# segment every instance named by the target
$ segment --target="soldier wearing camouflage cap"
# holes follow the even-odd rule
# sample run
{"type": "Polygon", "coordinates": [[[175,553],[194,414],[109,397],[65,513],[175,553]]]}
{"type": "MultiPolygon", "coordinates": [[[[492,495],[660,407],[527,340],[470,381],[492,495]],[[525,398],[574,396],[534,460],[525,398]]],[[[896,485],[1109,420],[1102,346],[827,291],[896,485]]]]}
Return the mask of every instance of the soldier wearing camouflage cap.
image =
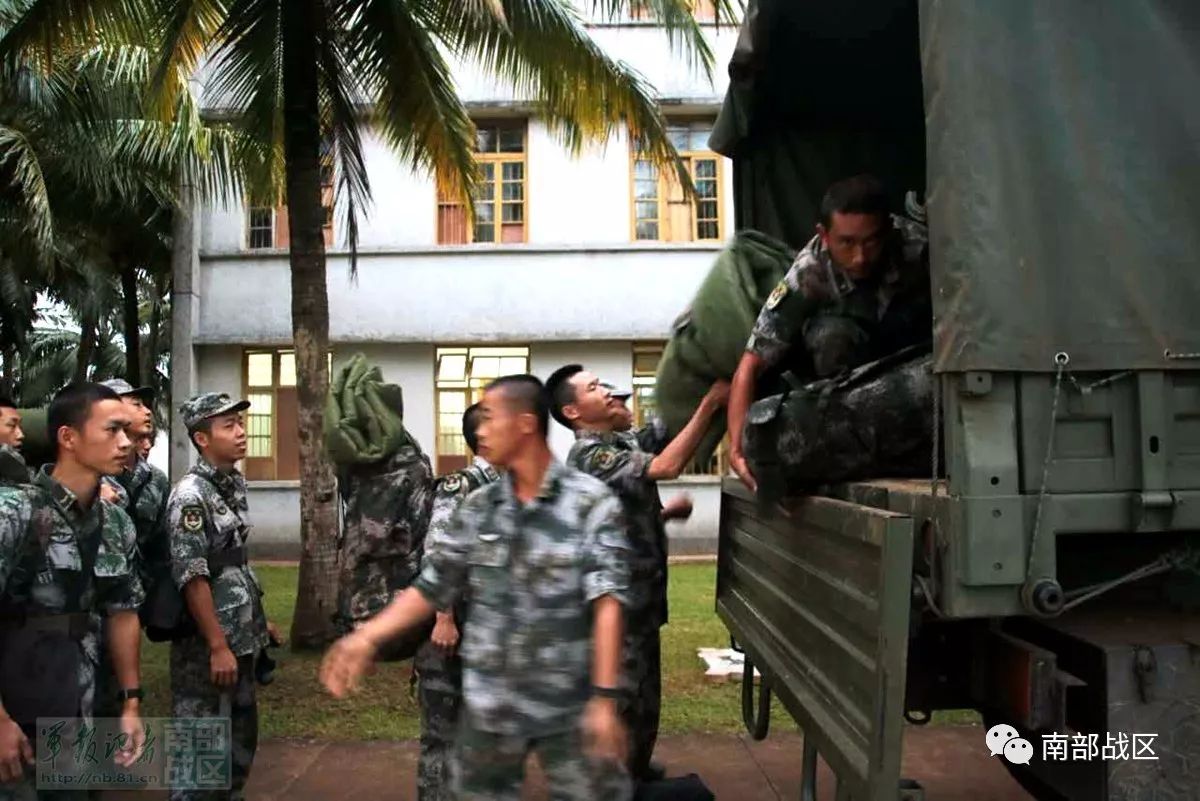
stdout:
{"type": "MultiPolygon", "coordinates": [[[[99,383],[118,394],[132,420],[128,433],[133,443],[122,473],[102,478],[101,497],[123,508],[132,519],[136,528],[138,547],[138,571],[144,587],[148,589],[155,579],[169,571],[169,557],[166,534],[166,506],[171,487],[168,476],[160,469],[151,464],[140,454],[142,442],[152,437],[154,392],[150,387],[134,387],[125,380],[117,378],[99,383]]],[[[112,716],[116,708],[115,681],[110,664],[102,663],[97,675],[96,706],[98,716],[112,716]]]]}
{"type": "Polygon", "coordinates": [[[672,441],[648,452],[621,415],[614,415],[615,401],[609,389],[593,374],[576,363],[557,369],[547,381],[554,418],[577,434],[567,458],[567,464],[604,482],[620,498],[625,526],[633,551],[630,594],[631,600],[623,650],[621,711],[632,740],[628,765],[631,776],[642,782],[661,778],[663,770],[650,760],[658,737],[661,703],[661,659],[660,628],[667,623],[667,541],[664,520],[691,514],[691,501],[682,495],[664,509],[656,482],[676,478],[690,461],[700,441],[727,394],[728,384],[715,383],[688,424],[672,441]]]}
{"type": "Polygon", "coordinates": [[[242,413],[250,404],[223,393],[205,393],[192,398],[179,407],[183,423],[201,459],[176,485],[168,501],[167,526],[172,577],[182,593],[197,630],[193,635],[172,641],[170,667],[174,717],[179,718],[230,717],[232,725],[232,788],[219,794],[174,788],[170,799],[241,799],[257,747],[258,717],[255,684],[255,661],[271,640],[277,638],[265,615],[261,586],[246,560],[246,544],[250,529],[245,480],[235,466],[246,454],[246,433],[242,413]]]}

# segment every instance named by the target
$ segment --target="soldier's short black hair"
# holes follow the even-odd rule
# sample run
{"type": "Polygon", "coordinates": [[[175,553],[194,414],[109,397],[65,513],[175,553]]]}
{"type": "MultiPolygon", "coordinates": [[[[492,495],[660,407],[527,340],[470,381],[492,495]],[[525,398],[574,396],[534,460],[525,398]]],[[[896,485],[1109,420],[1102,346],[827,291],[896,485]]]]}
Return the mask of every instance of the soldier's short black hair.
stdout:
{"type": "Polygon", "coordinates": [[[571,378],[584,369],[581,364],[568,364],[557,369],[547,379],[546,388],[551,400],[551,407],[550,411],[556,421],[569,429],[574,428],[571,422],[563,413],[563,408],[575,401],[575,392],[570,383],[571,378]]]}
{"type": "Polygon", "coordinates": [[[537,377],[527,374],[515,374],[497,378],[486,386],[485,391],[501,390],[507,399],[525,413],[531,413],[536,416],[541,434],[547,435],[550,410],[549,396],[545,386],[537,377]]]}
{"type": "Polygon", "coordinates": [[[477,402],[469,406],[465,411],[462,418],[462,432],[468,446],[473,454],[478,453],[478,446],[477,432],[481,421],[482,413],[482,404],[477,402]]]}
{"type": "Polygon", "coordinates": [[[18,408],[16,404],[12,399],[12,398],[6,395],[0,394],[0,408],[11,408],[15,409],[18,408]]]}
{"type": "Polygon", "coordinates": [[[886,217],[889,213],[889,200],[885,186],[878,178],[869,174],[861,174],[838,181],[829,187],[822,200],[820,208],[820,220],[823,225],[830,226],[833,213],[854,214],[868,214],[886,217]]]}
{"type": "Polygon", "coordinates": [[[197,453],[203,454],[201,449],[195,438],[196,433],[204,433],[211,435],[213,423],[213,418],[208,418],[200,421],[195,424],[192,429],[187,432],[188,437],[197,453]]]}
{"type": "Polygon", "coordinates": [[[57,392],[47,408],[47,431],[49,439],[57,452],[57,433],[64,426],[79,430],[83,428],[90,416],[92,405],[104,400],[120,400],[120,396],[110,388],[94,382],[76,382],[66,386],[57,392]]]}

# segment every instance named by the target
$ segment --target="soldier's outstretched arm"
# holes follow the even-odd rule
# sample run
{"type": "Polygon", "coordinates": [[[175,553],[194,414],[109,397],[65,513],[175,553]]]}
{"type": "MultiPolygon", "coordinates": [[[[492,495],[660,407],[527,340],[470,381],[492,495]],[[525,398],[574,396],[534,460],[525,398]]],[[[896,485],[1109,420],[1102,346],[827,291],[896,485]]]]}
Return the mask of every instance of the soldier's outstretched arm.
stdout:
{"type": "Polygon", "coordinates": [[[334,644],[323,659],[320,671],[320,681],[332,695],[340,699],[356,689],[360,678],[369,671],[381,645],[430,618],[437,609],[451,609],[460,596],[467,577],[467,556],[475,539],[472,513],[463,507],[470,503],[458,506],[445,526],[445,535],[434,549],[426,554],[421,571],[414,584],[399,594],[378,614],[334,644]]]}
{"type": "Polygon", "coordinates": [[[727,428],[730,439],[730,453],[731,465],[735,472],[751,491],[756,491],[756,483],[744,456],[742,439],[744,426],[757,381],[766,364],[759,355],[747,350],[743,354],[733,378],[731,385],[727,415],[727,428]]]}
{"type": "MultiPolygon", "coordinates": [[[[23,491],[13,488],[0,488],[0,597],[4,596],[8,588],[8,583],[18,562],[27,533],[30,516],[30,510],[23,491]]],[[[9,717],[3,705],[4,698],[0,697],[0,784],[18,781],[23,777],[24,765],[34,765],[34,756],[32,747],[18,724],[9,717]]]]}
{"type": "Polygon", "coordinates": [[[654,480],[670,480],[678,477],[694,455],[701,440],[707,431],[712,420],[729,399],[730,385],[722,380],[712,385],[689,421],[675,438],[651,461],[647,471],[647,478],[654,480]]]}
{"type": "Polygon", "coordinates": [[[320,681],[333,696],[340,699],[357,689],[359,680],[370,670],[380,647],[395,637],[415,627],[435,613],[435,606],[416,587],[409,587],[400,593],[379,613],[351,633],[335,642],[323,659],[320,670],[320,681]]]}

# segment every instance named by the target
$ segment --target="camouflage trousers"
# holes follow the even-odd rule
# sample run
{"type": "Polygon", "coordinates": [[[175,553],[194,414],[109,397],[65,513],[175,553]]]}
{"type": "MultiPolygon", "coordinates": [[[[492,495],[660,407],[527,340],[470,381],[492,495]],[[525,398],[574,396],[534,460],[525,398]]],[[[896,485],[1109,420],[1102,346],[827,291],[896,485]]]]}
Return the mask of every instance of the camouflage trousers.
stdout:
{"type": "Polygon", "coordinates": [[[623,645],[620,685],[625,694],[621,709],[622,718],[630,738],[628,768],[630,775],[637,779],[646,778],[658,736],[661,708],[661,659],[660,632],[657,625],[639,625],[636,620],[628,620],[623,645]]]}
{"type": "Polygon", "coordinates": [[[418,678],[418,689],[421,720],[420,753],[417,774],[417,796],[420,801],[448,801],[452,798],[449,781],[462,694],[462,663],[457,653],[448,657],[428,640],[419,649],[414,659],[414,668],[418,678]]]}
{"type": "Polygon", "coordinates": [[[170,801],[243,801],[245,784],[248,778],[257,747],[258,735],[258,716],[254,670],[255,655],[238,656],[238,679],[234,687],[222,690],[210,682],[210,654],[207,644],[196,636],[171,643],[170,663],[172,702],[172,716],[177,719],[231,717],[232,789],[220,791],[171,789],[170,801]]]}
{"type": "Polygon", "coordinates": [[[531,753],[536,754],[546,779],[551,801],[628,801],[632,796],[632,785],[622,766],[614,763],[598,763],[584,755],[582,735],[579,729],[538,738],[507,736],[477,730],[464,718],[457,735],[452,783],[457,801],[519,801],[525,773],[525,763],[531,753]]]}

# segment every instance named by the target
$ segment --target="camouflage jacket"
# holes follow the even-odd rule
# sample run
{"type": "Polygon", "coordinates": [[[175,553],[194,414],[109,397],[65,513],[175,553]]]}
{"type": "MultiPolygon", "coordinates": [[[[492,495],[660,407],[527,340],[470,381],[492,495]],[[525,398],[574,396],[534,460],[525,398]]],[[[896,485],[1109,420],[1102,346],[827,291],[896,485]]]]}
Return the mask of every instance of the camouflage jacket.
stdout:
{"type": "Polygon", "coordinates": [[[634,436],[642,450],[655,455],[659,455],[670,441],[665,423],[661,418],[655,417],[647,424],[639,428],[633,429],[634,436]]]}
{"type": "Polygon", "coordinates": [[[472,609],[463,629],[461,655],[464,665],[464,705],[472,727],[503,735],[538,737],[568,731],[576,727],[589,694],[592,644],[592,601],[609,594],[625,605],[629,582],[628,553],[618,501],[603,484],[552,460],[537,497],[525,505],[516,498],[510,475],[468,495],[446,526],[447,538],[431,551],[414,586],[439,609],[450,609],[469,586],[472,609]]]}
{"type": "Polygon", "coordinates": [[[249,565],[224,567],[216,576],[210,575],[208,560],[209,554],[245,546],[251,529],[244,478],[240,472],[222,473],[202,459],[179,482],[171,492],[167,508],[167,527],[172,577],[181,591],[193,578],[206,577],[210,582],[216,615],[232,652],[237,656],[251,655],[267,645],[268,638],[259,582],[249,565]]]}
{"type": "MultiPolygon", "coordinates": [[[[472,492],[499,479],[499,475],[486,460],[476,456],[472,463],[462,469],[441,477],[436,482],[433,494],[433,504],[424,545],[423,567],[430,553],[452,539],[448,528],[453,515],[457,508],[472,492]]],[[[461,623],[465,620],[466,600],[465,596],[455,608],[457,622],[461,623]]]]}
{"type": "Polygon", "coordinates": [[[116,476],[106,476],[102,480],[119,492],[120,503],[132,519],[136,529],[143,581],[146,577],[146,565],[169,562],[166,533],[167,503],[171,488],[167,475],[144,459],[139,459],[135,466],[116,476]]]}
{"type": "Polygon", "coordinates": [[[892,236],[874,278],[856,283],[834,265],[819,236],[814,237],[801,251],[764,305],[754,325],[746,350],[759,356],[769,368],[779,366],[786,360],[799,375],[820,377],[856,365],[822,365],[813,363],[814,354],[794,351],[813,321],[822,318],[849,318],[860,324],[871,340],[863,351],[864,362],[931,337],[932,326],[926,228],[921,224],[904,217],[894,216],[892,236]]]}
{"type": "Polygon", "coordinates": [[[0,486],[18,486],[30,484],[33,477],[21,453],[9,445],[0,445],[0,486]]]}
{"type": "Polygon", "coordinates": [[[441,477],[437,481],[434,488],[432,509],[424,545],[425,556],[427,560],[429,552],[441,546],[450,538],[447,528],[454,512],[466,497],[476,490],[499,479],[499,475],[487,461],[479,457],[475,457],[471,464],[462,469],[441,477]]]}
{"type": "Polygon", "coordinates": [[[413,445],[404,445],[382,463],[358,465],[349,468],[340,476],[340,489],[344,502],[337,621],[340,630],[345,631],[382,610],[394,593],[409,586],[419,572],[424,538],[429,524],[432,501],[433,472],[428,457],[413,445]]]}
{"type": "Polygon", "coordinates": [[[667,546],[665,526],[661,516],[662,506],[656,482],[645,475],[655,455],[642,449],[636,432],[601,432],[580,430],[567,458],[568,464],[604,482],[619,497],[632,551],[631,569],[630,607],[640,623],[652,626],[666,624],[666,572],[667,546]]]}
{"type": "Polygon", "coordinates": [[[100,663],[99,627],[102,616],[118,611],[136,610],[143,601],[143,589],[134,566],[137,539],[131,519],[120,508],[97,498],[89,508],[81,508],[74,495],[44,469],[35,476],[33,485],[19,488],[0,488],[0,606],[34,616],[88,612],[91,628],[81,640],[80,686],[84,700],[83,715],[90,716],[95,669],[100,663]]]}

